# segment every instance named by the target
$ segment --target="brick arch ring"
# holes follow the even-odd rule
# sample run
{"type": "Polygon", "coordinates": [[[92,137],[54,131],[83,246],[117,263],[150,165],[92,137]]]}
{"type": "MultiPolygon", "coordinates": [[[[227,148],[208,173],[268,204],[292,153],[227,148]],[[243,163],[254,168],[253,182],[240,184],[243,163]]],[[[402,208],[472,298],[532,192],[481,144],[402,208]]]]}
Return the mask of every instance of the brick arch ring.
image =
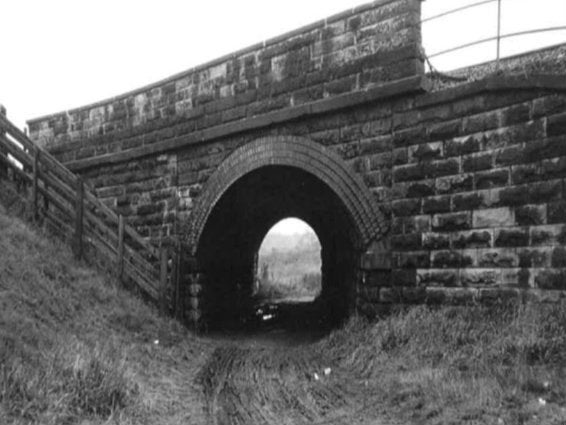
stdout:
{"type": "Polygon", "coordinates": [[[208,218],[218,201],[235,182],[248,173],[263,167],[276,165],[295,167],[312,174],[328,186],[342,202],[356,226],[363,247],[367,247],[371,242],[379,240],[385,235],[388,227],[385,217],[361,177],[352,170],[339,155],[320,144],[304,138],[292,136],[271,136],[254,140],[238,148],[225,159],[208,179],[204,190],[195,203],[187,242],[191,248],[192,254],[196,253],[201,236],[208,218]]]}

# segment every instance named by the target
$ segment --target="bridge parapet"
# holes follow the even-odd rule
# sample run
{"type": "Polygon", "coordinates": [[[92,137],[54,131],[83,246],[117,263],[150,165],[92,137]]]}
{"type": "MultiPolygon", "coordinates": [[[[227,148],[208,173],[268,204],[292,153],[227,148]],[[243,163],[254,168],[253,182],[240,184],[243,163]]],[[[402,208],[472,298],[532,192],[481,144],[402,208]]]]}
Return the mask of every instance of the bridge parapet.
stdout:
{"type": "Polygon", "coordinates": [[[363,91],[370,87],[390,81],[423,74],[423,63],[420,53],[420,0],[379,0],[352,9],[267,41],[255,45],[135,91],[96,104],[28,121],[31,137],[57,155],[65,162],[93,156],[107,155],[149,144],[155,141],[148,133],[175,123],[183,123],[174,130],[175,136],[205,128],[251,117],[275,110],[303,104],[351,92],[363,91]],[[125,144],[115,142],[132,136],[136,136],[125,144]]]}

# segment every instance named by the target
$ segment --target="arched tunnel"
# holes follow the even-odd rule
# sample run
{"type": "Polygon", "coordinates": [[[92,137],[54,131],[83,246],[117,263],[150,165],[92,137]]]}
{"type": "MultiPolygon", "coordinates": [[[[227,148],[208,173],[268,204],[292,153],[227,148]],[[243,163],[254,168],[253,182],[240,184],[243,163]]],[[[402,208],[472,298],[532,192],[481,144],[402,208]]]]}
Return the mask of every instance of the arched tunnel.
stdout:
{"type": "Polygon", "coordinates": [[[297,217],[309,224],[316,233],[321,245],[322,273],[322,291],[316,303],[318,311],[327,321],[338,322],[346,316],[352,304],[352,292],[357,274],[357,264],[359,253],[355,247],[359,245],[355,229],[341,200],[322,182],[314,176],[300,169],[287,166],[266,166],[246,174],[230,187],[213,209],[204,229],[198,251],[198,261],[207,276],[203,302],[211,323],[233,321],[243,314],[251,295],[256,272],[256,261],[261,242],[274,224],[287,217],[297,217]]]}
{"type": "Polygon", "coordinates": [[[205,321],[210,326],[234,324],[249,310],[256,276],[258,251],[265,236],[274,225],[285,218],[294,217],[306,222],[315,232],[321,247],[321,292],[306,312],[296,315],[294,325],[299,327],[312,324],[332,327],[345,319],[354,308],[356,286],[360,279],[360,258],[370,243],[380,238],[383,217],[365,184],[338,155],[317,143],[301,138],[278,136],[252,142],[239,148],[224,161],[210,178],[194,212],[191,243],[201,279],[202,291],[198,305],[205,321]]]}

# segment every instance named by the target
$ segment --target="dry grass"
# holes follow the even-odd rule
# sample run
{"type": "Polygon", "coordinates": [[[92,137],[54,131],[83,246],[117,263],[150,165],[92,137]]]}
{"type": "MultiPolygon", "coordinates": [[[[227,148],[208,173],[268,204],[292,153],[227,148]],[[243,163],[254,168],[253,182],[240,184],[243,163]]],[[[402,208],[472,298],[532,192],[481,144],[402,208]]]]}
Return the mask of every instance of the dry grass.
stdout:
{"type": "MultiPolygon", "coordinates": [[[[299,390],[306,388],[325,401],[329,416],[337,408],[332,394],[344,402],[344,412],[355,416],[348,423],[371,423],[372,415],[396,416],[403,423],[434,424],[562,424],[566,422],[566,309],[563,305],[529,306],[498,305],[493,307],[441,308],[413,307],[372,325],[355,316],[346,326],[313,345],[284,350],[274,346],[280,365],[264,350],[252,355],[256,343],[231,362],[246,382],[234,381],[230,374],[222,385],[234,390],[226,400],[240,397],[239,388],[246,388],[250,395],[276,406],[280,391],[304,401],[299,390]],[[312,372],[331,365],[333,373],[320,381],[312,381],[312,372]],[[297,371],[290,380],[281,365],[297,371]],[[259,359],[266,362],[264,369],[258,369],[259,359]]],[[[206,393],[196,377],[202,376],[222,341],[204,341],[191,335],[175,322],[159,317],[153,309],[118,287],[111,278],[102,276],[74,262],[68,249],[4,214],[0,206],[0,424],[208,424],[206,393]]],[[[287,411],[281,410],[276,418],[287,420],[287,411]]]]}
{"type": "Polygon", "coordinates": [[[526,306],[500,305],[488,308],[484,307],[461,308],[449,307],[434,309],[423,306],[415,307],[373,325],[369,324],[358,318],[320,343],[322,352],[331,352],[340,364],[356,373],[370,385],[378,385],[383,401],[392,407],[405,421],[432,424],[458,423],[499,424],[563,424],[566,418],[566,310],[563,305],[530,305],[526,306]]]}
{"type": "Polygon", "coordinates": [[[194,338],[175,322],[158,316],[153,309],[123,290],[108,276],[102,276],[75,262],[66,246],[49,240],[38,230],[32,231],[19,220],[6,216],[0,206],[0,424],[11,424],[113,423],[136,424],[178,423],[190,416],[192,423],[205,423],[202,393],[192,378],[210,350],[207,344],[194,338]]]}
{"type": "Polygon", "coordinates": [[[566,68],[566,44],[562,43],[557,45],[531,51],[501,59],[499,68],[495,60],[479,64],[466,67],[445,73],[430,72],[428,75],[432,84],[432,90],[436,91],[470,82],[481,80],[491,76],[518,75],[564,75],[566,68]]]}

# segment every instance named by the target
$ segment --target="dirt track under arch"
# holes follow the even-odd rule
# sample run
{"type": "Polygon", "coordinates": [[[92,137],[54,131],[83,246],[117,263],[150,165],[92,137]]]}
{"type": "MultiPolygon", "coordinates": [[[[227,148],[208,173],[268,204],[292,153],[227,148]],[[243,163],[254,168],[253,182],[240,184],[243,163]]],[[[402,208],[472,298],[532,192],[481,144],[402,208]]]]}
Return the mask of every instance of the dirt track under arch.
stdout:
{"type": "Polygon", "coordinates": [[[376,382],[370,382],[336,365],[336,360],[322,353],[312,335],[292,334],[280,330],[267,333],[243,336],[214,335],[210,337],[217,345],[197,377],[204,389],[208,422],[212,424],[290,424],[394,424],[381,406],[374,404],[379,387],[376,382]]]}

